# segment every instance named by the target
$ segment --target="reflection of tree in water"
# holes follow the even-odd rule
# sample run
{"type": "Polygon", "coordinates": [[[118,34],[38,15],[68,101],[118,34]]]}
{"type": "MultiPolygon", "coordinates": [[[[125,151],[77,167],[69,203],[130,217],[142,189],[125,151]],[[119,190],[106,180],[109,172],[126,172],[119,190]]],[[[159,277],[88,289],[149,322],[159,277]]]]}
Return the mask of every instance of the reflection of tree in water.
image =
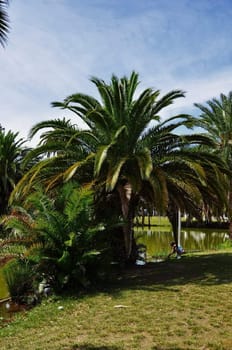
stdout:
{"type": "Polygon", "coordinates": [[[161,231],[163,232],[150,230],[144,231],[146,230],[142,231],[137,231],[136,237],[138,242],[143,244],[146,245],[147,249],[147,257],[151,257],[155,255],[164,255],[169,253],[170,249],[170,241],[174,240],[173,239],[173,236],[171,231],[161,231]]]}
{"type": "MultiPolygon", "coordinates": [[[[207,250],[212,250],[218,248],[222,243],[226,241],[229,237],[228,233],[223,231],[207,230],[204,231],[200,230],[181,230],[181,244],[186,251],[194,251],[198,250],[202,251],[207,250]]],[[[150,230],[136,231],[137,242],[144,244],[147,248],[147,256],[149,257],[163,255],[167,255],[170,251],[170,243],[173,239],[173,235],[171,231],[156,231],[154,229],[150,230]]]]}
{"type": "Polygon", "coordinates": [[[187,231],[183,231],[181,232],[182,236],[182,243],[185,247],[186,250],[210,250],[218,248],[220,244],[226,241],[229,237],[228,233],[226,232],[215,231],[211,230],[203,231],[196,231],[191,230],[187,231]]]}

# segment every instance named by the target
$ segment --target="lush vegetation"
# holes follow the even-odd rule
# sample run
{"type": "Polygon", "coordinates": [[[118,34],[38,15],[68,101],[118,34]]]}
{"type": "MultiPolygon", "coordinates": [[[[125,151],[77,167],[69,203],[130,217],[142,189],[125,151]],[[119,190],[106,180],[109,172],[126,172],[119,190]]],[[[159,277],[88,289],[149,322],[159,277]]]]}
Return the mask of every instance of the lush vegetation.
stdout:
{"type": "Polygon", "coordinates": [[[102,290],[73,296],[59,297],[46,299],[41,305],[28,312],[18,314],[10,324],[0,330],[1,344],[1,349],[38,349],[101,350],[143,349],[148,350],[199,350],[203,349],[218,350],[228,350],[232,349],[231,330],[231,320],[232,314],[229,295],[231,291],[231,265],[232,253],[228,251],[199,255],[187,256],[180,260],[173,260],[162,263],[127,269],[120,275],[112,275],[112,282],[102,290]]]}
{"type": "Polygon", "coordinates": [[[3,217],[4,226],[11,232],[8,236],[9,243],[15,242],[23,244],[26,248],[25,252],[8,263],[4,269],[6,279],[12,299],[21,302],[27,302],[28,296],[30,301],[32,296],[38,297],[37,292],[42,281],[56,290],[67,288],[87,287],[89,283],[99,278],[103,278],[109,264],[111,256],[111,252],[108,243],[109,239],[106,235],[107,224],[95,222],[93,210],[93,196],[89,187],[81,187],[69,181],[50,197],[39,188],[25,199],[24,206],[12,207],[11,214],[3,217]]]}
{"type": "Polygon", "coordinates": [[[44,292],[41,284],[45,285],[47,292],[86,288],[100,280],[107,279],[112,266],[125,266],[136,261],[138,251],[134,234],[135,217],[151,212],[167,215],[172,225],[175,240],[177,240],[178,211],[185,212],[190,218],[194,217],[198,220],[211,219],[213,215],[219,220],[227,216],[230,220],[230,178],[231,174],[230,155],[230,138],[222,136],[229,133],[231,114],[231,95],[221,97],[221,101],[208,102],[211,110],[201,105],[196,105],[204,112],[199,118],[184,114],[175,115],[164,121],[160,119],[160,112],[185,95],[180,89],[172,91],[160,97],[160,91],[148,88],[138,93],[139,78],[137,73],[132,72],[130,76],[119,78],[113,75],[109,83],[95,77],[91,79],[99,94],[99,100],[83,93],[77,93],[67,97],[61,102],[53,102],[52,106],[72,111],[86,124],[86,128],[82,129],[65,119],[48,120],[37,124],[30,130],[30,138],[40,132],[40,143],[33,149],[23,148],[24,140],[18,140],[18,135],[0,129],[0,158],[1,164],[0,179],[2,238],[0,245],[5,248],[14,245],[24,247],[4,268],[6,278],[12,298],[18,301],[34,303],[40,299],[44,292]],[[199,125],[208,132],[179,134],[177,131],[180,126],[188,128],[199,125]],[[225,117],[224,127],[219,136],[215,132],[212,114],[216,120],[225,117]],[[219,137],[226,142],[219,147],[219,137]]]}

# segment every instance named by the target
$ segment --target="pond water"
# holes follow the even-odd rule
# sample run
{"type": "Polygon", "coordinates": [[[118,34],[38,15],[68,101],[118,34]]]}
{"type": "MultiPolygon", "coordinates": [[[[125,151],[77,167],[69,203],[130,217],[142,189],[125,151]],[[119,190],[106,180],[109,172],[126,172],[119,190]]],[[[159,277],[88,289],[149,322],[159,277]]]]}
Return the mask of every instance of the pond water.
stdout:
{"type": "MultiPolygon", "coordinates": [[[[186,229],[182,230],[181,229],[180,242],[182,246],[186,252],[202,251],[219,249],[222,244],[230,238],[227,231],[207,229],[186,229]]],[[[147,256],[149,260],[153,257],[162,257],[167,256],[170,251],[170,242],[173,241],[173,235],[171,229],[166,231],[161,231],[157,227],[149,229],[136,229],[136,242],[146,245],[147,256]]]]}
{"type": "Polygon", "coordinates": [[[9,295],[6,283],[4,279],[3,273],[2,272],[2,268],[0,268],[0,324],[1,322],[1,318],[5,318],[7,314],[7,311],[6,302],[1,302],[1,300],[3,300],[9,297],[9,295]]]}
{"type": "Polygon", "coordinates": [[[2,270],[2,268],[0,268],[0,300],[8,297],[9,295],[6,283],[5,282],[2,270]]]}
{"type": "Polygon", "coordinates": [[[19,305],[15,303],[10,300],[10,297],[6,283],[4,279],[4,274],[3,276],[2,268],[0,268],[0,326],[1,328],[1,323],[6,324],[4,323],[9,322],[15,313],[21,311],[25,310],[25,308],[23,305],[19,305]]]}

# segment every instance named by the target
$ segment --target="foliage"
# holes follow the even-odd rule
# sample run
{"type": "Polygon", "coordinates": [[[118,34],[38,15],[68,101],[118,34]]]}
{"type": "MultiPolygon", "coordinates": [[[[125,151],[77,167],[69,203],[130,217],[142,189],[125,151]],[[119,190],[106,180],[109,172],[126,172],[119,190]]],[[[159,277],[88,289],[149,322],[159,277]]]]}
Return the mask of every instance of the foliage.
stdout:
{"type": "Polygon", "coordinates": [[[54,287],[59,289],[73,287],[88,286],[90,282],[99,277],[106,270],[107,262],[111,258],[107,249],[107,240],[105,240],[106,229],[104,225],[95,223],[92,203],[93,201],[93,196],[89,187],[80,187],[73,183],[69,182],[49,195],[45,193],[41,188],[37,188],[24,202],[24,207],[14,207],[11,214],[7,216],[2,220],[8,229],[12,229],[11,235],[15,235],[23,244],[27,245],[27,250],[25,254],[25,258],[36,266],[36,271],[39,276],[43,274],[52,282],[54,287]],[[102,268],[105,263],[103,272],[102,268]]]}
{"type": "Polygon", "coordinates": [[[101,211],[101,217],[108,214],[108,207],[114,208],[114,215],[124,220],[122,236],[126,261],[135,261],[135,247],[133,233],[133,223],[136,211],[142,203],[147,207],[155,208],[159,213],[168,214],[176,232],[176,217],[177,209],[198,214],[205,201],[212,202],[219,207],[224,199],[224,182],[221,174],[224,169],[224,164],[219,158],[198,147],[206,145],[213,147],[215,142],[205,135],[190,134],[182,135],[176,134],[177,127],[184,126],[190,128],[194,126],[195,119],[188,115],[175,115],[161,123],[159,115],[162,110],[173,103],[176,99],[184,96],[184,92],[180,90],[171,91],[160,98],[160,91],[148,88],[138,93],[139,78],[137,73],[132,72],[130,76],[119,78],[113,75],[109,84],[95,77],[91,79],[100,96],[99,100],[86,94],[78,93],[69,96],[62,102],[54,102],[52,106],[73,111],[88,127],[82,131],[65,119],[41,122],[32,128],[30,134],[32,138],[37,132],[42,131],[40,145],[28,155],[27,160],[39,155],[46,157],[40,162],[32,167],[19,183],[14,191],[14,195],[26,195],[34,185],[41,182],[45,184],[47,189],[52,188],[59,183],[73,178],[81,183],[92,182],[95,186],[95,205],[102,202],[101,211]]]}
{"type": "Polygon", "coordinates": [[[220,94],[220,98],[214,98],[208,101],[205,105],[197,103],[194,105],[199,108],[201,113],[197,120],[198,126],[206,130],[211,138],[216,141],[214,151],[221,154],[226,161],[230,169],[232,169],[232,90],[227,96],[224,94],[220,94]]]}
{"type": "Polygon", "coordinates": [[[6,132],[1,127],[0,132],[0,215],[7,213],[8,207],[8,202],[11,192],[20,178],[22,177],[23,173],[22,164],[22,160],[25,154],[26,150],[23,146],[25,141],[18,137],[18,133],[14,133],[11,131],[6,132]]]}
{"type": "Polygon", "coordinates": [[[214,146],[209,150],[215,155],[219,155],[225,162],[227,166],[230,171],[227,175],[227,180],[228,184],[227,189],[227,198],[225,198],[225,206],[222,206],[221,211],[227,209],[227,215],[230,221],[230,233],[232,236],[232,184],[231,180],[232,162],[232,91],[227,94],[229,95],[221,94],[219,98],[214,98],[203,105],[203,104],[196,103],[195,106],[200,109],[200,116],[196,120],[196,124],[202,128],[207,132],[209,136],[214,142],[214,146]]]}

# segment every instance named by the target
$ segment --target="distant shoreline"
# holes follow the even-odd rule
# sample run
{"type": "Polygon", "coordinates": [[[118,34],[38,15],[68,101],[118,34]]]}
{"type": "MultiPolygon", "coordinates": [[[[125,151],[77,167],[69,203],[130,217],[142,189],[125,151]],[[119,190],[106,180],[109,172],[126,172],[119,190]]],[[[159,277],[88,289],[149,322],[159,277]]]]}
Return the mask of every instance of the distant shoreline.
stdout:
{"type": "MultiPolygon", "coordinates": [[[[229,228],[229,223],[227,222],[213,222],[209,223],[193,222],[189,223],[183,222],[181,222],[181,227],[186,228],[194,228],[198,229],[203,228],[208,229],[206,228],[213,229],[219,229],[228,230],[229,228]]],[[[146,223],[142,224],[141,223],[137,224],[137,223],[133,226],[138,227],[157,227],[162,226],[164,225],[154,224],[150,224],[150,225],[146,223]]]]}

